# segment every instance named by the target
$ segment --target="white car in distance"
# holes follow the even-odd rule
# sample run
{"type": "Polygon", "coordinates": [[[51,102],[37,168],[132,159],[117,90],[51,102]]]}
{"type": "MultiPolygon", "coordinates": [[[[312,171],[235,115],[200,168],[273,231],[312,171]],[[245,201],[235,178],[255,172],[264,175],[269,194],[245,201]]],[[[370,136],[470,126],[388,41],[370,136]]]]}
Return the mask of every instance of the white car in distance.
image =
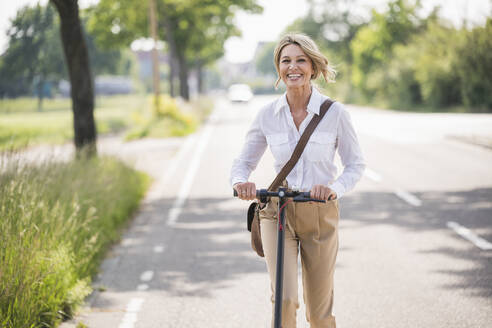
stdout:
{"type": "Polygon", "coordinates": [[[249,85],[245,84],[232,84],[228,89],[228,99],[232,102],[249,102],[252,98],[253,97],[253,93],[249,85]]]}

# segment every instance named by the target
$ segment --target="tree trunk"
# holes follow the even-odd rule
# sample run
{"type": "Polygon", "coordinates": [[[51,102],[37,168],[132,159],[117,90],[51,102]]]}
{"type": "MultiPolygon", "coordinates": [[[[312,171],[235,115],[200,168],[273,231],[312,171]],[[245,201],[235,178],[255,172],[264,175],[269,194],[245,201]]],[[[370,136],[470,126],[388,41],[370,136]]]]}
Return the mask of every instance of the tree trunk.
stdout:
{"type": "Polygon", "coordinates": [[[44,80],[40,78],[37,84],[37,90],[38,102],[38,106],[37,108],[38,112],[42,112],[43,96],[44,96],[43,92],[44,80]]]}
{"type": "Polygon", "coordinates": [[[174,82],[177,74],[176,69],[176,59],[177,55],[176,44],[174,38],[174,30],[172,25],[168,17],[163,16],[163,20],[164,28],[166,35],[167,42],[169,47],[169,58],[170,74],[169,79],[170,93],[171,97],[175,97],[176,95],[174,82]]]}
{"type": "Polygon", "coordinates": [[[96,127],[94,117],[94,88],[93,79],[91,73],[88,52],[79,16],[78,0],[49,0],[54,4],[58,11],[61,23],[61,36],[66,62],[68,69],[71,87],[72,108],[74,116],[73,120],[75,144],[78,156],[83,148],[87,148],[87,155],[91,156],[97,154],[96,141],[96,127]]]}
{"type": "Polygon", "coordinates": [[[189,93],[188,78],[188,70],[186,60],[184,54],[182,54],[178,52],[177,61],[178,59],[179,69],[180,91],[180,96],[187,101],[190,99],[189,93]]]}
{"type": "Polygon", "coordinates": [[[197,76],[198,92],[200,95],[204,93],[203,76],[203,65],[201,61],[198,61],[197,66],[197,76]]]}
{"type": "Polygon", "coordinates": [[[160,89],[159,84],[160,80],[159,67],[159,63],[157,47],[157,43],[158,39],[157,34],[157,24],[156,9],[156,5],[155,0],[150,0],[149,5],[150,27],[151,36],[154,42],[154,45],[152,51],[152,62],[153,80],[154,98],[155,96],[154,103],[156,107],[156,113],[159,106],[159,101],[160,89]]]}
{"type": "Polygon", "coordinates": [[[175,59],[171,51],[170,50],[169,60],[169,64],[170,70],[169,79],[170,95],[171,97],[175,97],[176,95],[175,86],[174,82],[176,78],[177,72],[176,68],[175,59]]]}

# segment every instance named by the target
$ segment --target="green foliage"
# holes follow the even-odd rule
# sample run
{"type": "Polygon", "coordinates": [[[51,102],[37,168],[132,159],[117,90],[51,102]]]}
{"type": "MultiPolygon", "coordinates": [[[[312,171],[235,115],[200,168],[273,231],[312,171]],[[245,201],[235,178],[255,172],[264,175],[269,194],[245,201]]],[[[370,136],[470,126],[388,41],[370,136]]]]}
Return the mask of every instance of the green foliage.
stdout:
{"type": "MultiPolygon", "coordinates": [[[[0,97],[15,97],[33,92],[41,96],[43,93],[42,89],[45,82],[57,83],[62,79],[68,78],[60,36],[60,26],[59,17],[55,13],[55,9],[50,5],[42,6],[38,4],[32,7],[26,6],[19,10],[8,31],[9,44],[7,49],[0,59],[0,97]]],[[[131,57],[123,51],[118,49],[112,50],[102,50],[91,35],[85,33],[93,74],[129,74],[133,61],[131,57]]]]}
{"type": "Polygon", "coordinates": [[[337,0],[326,0],[324,1],[310,1],[311,6],[306,16],[297,20],[285,30],[292,32],[301,32],[306,34],[313,38],[322,52],[326,55],[330,63],[337,71],[337,83],[332,83],[328,84],[322,79],[316,81],[319,87],[330,93],[331,96],[339,100],[350,101],[357,99],[358,89],[353,88],[351,81],[353,56],[352,57],[351,44],[357,33],[360,29],[367,25],[360,15],[360,6],[355,2],[349,2],[337,0]]]}
{"type": "Polygon", "coordinates": [[[400,45],[395,47],[394,52],[394,57],[387,66],[387,79],[384,83],[385,87],[382,97],[387,99],[388,102],[391,107],[411,109],[413,105],[422,103],[421,87],[416,78],[416,71],[418,68],[417,64],[420,53],[418,45],[407,47],[400,45]]]}
{"type": "Polygon", "coordinates": [[[388,60],[392,57],[393,49],[396,45],[404,44],[409,40],[411,36],[417,32],[424,22],[418,17],[416,12],[420,7],[420,1],[399,0],[395,0],[388,3],[388,10],[383,13],[379,13],[373,10],[372,14],[372,18],[368,25],[360,28],[351,43],[351,49],[353,58],[352,77],[353,84],[361,90],[369,100],[377,95],[379,82],[386,80],[384,66],[388,60]]]}
{"type": "Polygon", "coordinates": [[[127,140],[149,137],[160,138],[174,136],[184,136],[196,131],[200,123],[204,121],[211,111],[213,107],[213,102],[209,99],[203,97],[194,100],[188,104],[184,103],[179,104],[176,100],[164,94],[160,99],[156,108],[154,98],[149,96],[148,104],[145,111],[137,113],[133,113],[132,117],[134,126],[126,135],[127,140]]]}
{"type": "Polygon", "coordinates": [[[492,72],[492,18],[488,18],[485,26],[475,28],[466,34],[465,40],[459,48],[457,54],[459,60],[456,68],[461,81],[461,94],[465,105],[469,107],[474,107],[478,110],[492,112],[492,77],[490,72],[492,72]]]}
{"type": "Polygon", "coordinates": [[[456,62],[459,60],[456,56],[456,46],[461,43],[461,33],[452,28],[448,28],[439,24],[431,24],[425,32],[417,37],[415,44],[416,51],[419,50],[415,74],[416,80],[420,86],[422,98],[422,101],[427,105],[435,107],[444,107],[454,105],[461,103],[460,89],[461,83],[456,68],[456,62]]]}
{"type": "Polygon", "coordinates": [[[112,158],[81,159],[65,163],[44,162],[37,165],[21,163],[13,158],[3,157],[0,162],[0,236],[0,259],[0,315],[2,327],[30,327],[53,326],[66,316],[70,316],[76,307],[91,291],[91,278],[97,271],[100,261],[109,245],[119,238],[122,227],[136,208],[148,185],[150,179],[112,158]]]}
{"type": "MultiPolygon", "coordinates": [[[[177,54],[173,54],[185,60],[189,67],[206,65],[223,56],[223,45],[228,37],[240,34],[233,22],[233,17],[238,10],[243,10],[255,13],[261,12],[262,8],[256,4],[256,0],[236,0],[212,1],[190,0],[183,1],[169,0],[156,0],[159,39],[175,45],[177,54]]],[[[108,48],[113,49],[118,47],[127,46],[135,39],[149,36],[148,3],[135,0],[102,0],[89,11],[89,31],[95,35],[99,44],[103,44],[108,48]]]]}
{"type": "Polygon", "coordinates": [[[39,87],[46,81],[57,81],[66,75],[63,53],[58,29],[55,23],[57,19],[54,9],[50,6],[42,6],[38,4],[32,7],[25,6],[18,11],[16,16],[12,21],[7,33],[9,40],[8,48],[0,59],[0,96],[16,96],[30,92],[32,86],[39,87]]]}
{"type": "Polygon", "coordinates": [[[144,37],[149,37],[149,20],[148,22],[149,1],[121,0],[101,0],[96,5],[91,8],[87,9],[85,14],[88,18],[87,25],[88,31],[95,37],[96,41],[103,49],[110,50],[117,49],[123,46],[129,46],[133,40],[144,37]]]}
{"type": "Polygon", "coordinates": [[[181,116],[179,110],[176,100],[168,95],[161,95],[157,105],[156,104],[156,99],[152,98],[153,105],[152,107],[154,111],[153,116],[158,118],[167,117],[177,118],[181,116]]]}
{"type": "Polygon", "coordinates": [[[426,30],[415,36],[407,45],[399,45],[394,48],[393,55],[390,62],[385,66],[387,79],[382,84],[382,97],[388,100],[391,107],[410,109],[416,105],[440,108],[461,104],[460,89],[460,80],[455,67],[458,60],[456,56],[456,48],[462,38],[461,33],[452,28],[446,27],[437,20],[429,23],[426,30]]]}
{"type": "Polygon", "coordinates": [[[323,89],[337,99],[349,102],[361,103],[407,110],[432,111],[450,110],[455,111],[491,111],[492,95],[492,78],[488,72],[492,70],[492,44],[491,39],[492,25],[490,17],[485,26],[468,29],[456,29],[440,18],[439,7],[434,8],[426,17],[417,15],[421,7],[419,0],[393,0],[389,2],[386,10],[379,12],[373,10],[369,21],[361,20],[352,4],[338,0],[317,1],[312,0],[309,13],[289,26],[286,30],[303,32],[313,37],[322,51],[335,66],[338,72],[337,83],[328,85],[321,80],[317,82],[323,89]]]}

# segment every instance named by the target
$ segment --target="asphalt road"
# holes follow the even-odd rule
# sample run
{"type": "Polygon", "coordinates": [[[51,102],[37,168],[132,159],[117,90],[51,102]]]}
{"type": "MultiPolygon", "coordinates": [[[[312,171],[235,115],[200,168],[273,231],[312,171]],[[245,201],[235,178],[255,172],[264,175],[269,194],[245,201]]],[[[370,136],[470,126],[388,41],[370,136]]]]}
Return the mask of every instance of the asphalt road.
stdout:
{"type": "MultiPolygon", "coordinates": [[[[341,198],[340,242],[335,279],[335,315],[340,328],[491,327],[492,315],[492,149],[458,141],[475,136],[491,138],[492,115],[398,113],[358,107],[349,107],[368,165],[365,175],[354,191],[341,198]]],[[[248,327],[269,327],[271,311],[269,290],[265,264],[250,249],[245,223],[246,202],[232,198],[228,179],[231,163],[239,151],[247,128],[258,109],[273,97],[257,97],[249,104],[232,104],[220,99],[210,122],[192,137],[164,141],[150,140],[109,147],[104,151],[117,153],[154,176],[155,181],[140,211],[120,244],[115,246],[104,263],[86,307],[75,320],[61,327],[69,327],[80,321],[91,327],[248,327]]],[[[268,150],[252,179],[259,186],[266,186],[274,176],[271,157],[268,150]]],[[[298,313],[298,327],[307,327],[302,306],[298,313]]]]}

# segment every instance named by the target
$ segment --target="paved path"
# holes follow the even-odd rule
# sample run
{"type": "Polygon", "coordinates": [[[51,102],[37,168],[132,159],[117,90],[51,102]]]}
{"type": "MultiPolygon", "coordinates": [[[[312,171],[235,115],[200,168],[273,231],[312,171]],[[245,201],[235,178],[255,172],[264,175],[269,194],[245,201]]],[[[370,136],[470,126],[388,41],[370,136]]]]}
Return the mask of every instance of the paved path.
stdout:
{"type": "MultiPolygon", "coordinates": [[[[488,327],[492,321],[492,250],[486,250],[492,239],[492,153],[489,149],[457,141],[449,136],[491,135],[492,115],[422,114],[397,113],[357,107],[349,107],[369,168],[357,188],[341,200],[340,247],[335,281],[335,314],[340,328],[488,327]]],[[[268,327],[270,318],[269,292],[265,263],[250,250],[244,219],[246,203],[232,198],[227,179],[233,157],[237,154],[246,130],[258,108],[272,97],[257,97],[248,105],[232,105],[221,99],[210,122],[195,135],[184,139],[150,140],[118,145],[116,141],[100,148],[121,156],[152,175],[155,181],[131,227],[123,237],[121,244],[114,247],[103,264],[87,307],[76,319],[92,327],[268,327]]],[[[271,157],[267,152],[251,180],[264,187],[274,176],[271,157]]],[[[302,306],[298,314],[298,327],[307,327],[302,306]]],[[[66,323],[61,327],[70,327],[75,323],[66,323]]]]}

